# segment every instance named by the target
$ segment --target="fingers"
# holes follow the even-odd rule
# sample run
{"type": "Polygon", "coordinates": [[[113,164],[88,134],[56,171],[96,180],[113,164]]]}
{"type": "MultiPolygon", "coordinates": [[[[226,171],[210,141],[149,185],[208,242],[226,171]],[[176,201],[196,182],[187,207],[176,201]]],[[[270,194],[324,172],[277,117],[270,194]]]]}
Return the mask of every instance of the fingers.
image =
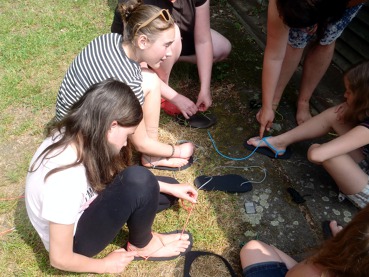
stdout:
{"type": "Polygon", "coordinates": [[[259,137],[262,138],[263,138],[263,135],[265,130],[265,126],[264,125],[260,125],[259,133],[259,137]]]}

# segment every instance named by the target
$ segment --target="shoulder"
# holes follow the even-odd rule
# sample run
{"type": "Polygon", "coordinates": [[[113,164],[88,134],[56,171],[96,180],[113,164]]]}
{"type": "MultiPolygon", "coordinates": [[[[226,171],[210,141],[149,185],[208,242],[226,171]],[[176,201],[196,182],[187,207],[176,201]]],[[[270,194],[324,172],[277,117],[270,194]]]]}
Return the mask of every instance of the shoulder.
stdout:
{"type": "Polygon", "coordinates": [[[305,262],[307,261],[302,261],[293,267],[287,272],[286,277],[319,277],[321,276],[323,272],[321,268],[311,263],[305,262]]]}

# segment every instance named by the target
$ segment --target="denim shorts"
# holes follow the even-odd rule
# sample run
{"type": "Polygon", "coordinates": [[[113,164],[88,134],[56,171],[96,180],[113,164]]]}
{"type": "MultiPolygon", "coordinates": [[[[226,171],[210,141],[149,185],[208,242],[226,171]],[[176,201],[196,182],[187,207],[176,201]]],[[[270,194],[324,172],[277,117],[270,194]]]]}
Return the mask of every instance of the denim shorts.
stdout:
{"type": "Polygon", "coordinates": [[[243,269],[243,277],[271,277],[269,276],[278,277],[283,277],[287,274],[288,270],[285,264],[284,263],[276,262],[261,262],[263,263],[258,263],[248,266],[243,269]]]}
{"type": "MultiPolygon", "coordinates": [[[[352,20],[356,15],[364,4],[360,4],[346,9],[343,16],[338,20],[334,22],[328,24],[324,34],[323,38],[319,41],[320,45],[328,45],[334,42],[342,33],[347,26],[352,20]]],[[[316,32],[316,25],[306,28],[290,28],[289,35],[289,39],[288,44],[294,48],[304,48],[310,41],[316,38],[315,30],[316,32]]]]}
{"type": "MultiPolygon", "coordinates": [[[[368,181],[365,187],[363,188],[361,192],[351,195],[344,195],[344,197],[345,197],[351,201],[355,206],[362,209],[363,208],[369,203],[369,178],[368,176],[368,181]]],[[[361,169],[367,174],[369,174],[369,161],[368,157],[367,157],[358,164],[361,169]]],[[[342,192],[341,195],[342,197],[342,192]]]]}

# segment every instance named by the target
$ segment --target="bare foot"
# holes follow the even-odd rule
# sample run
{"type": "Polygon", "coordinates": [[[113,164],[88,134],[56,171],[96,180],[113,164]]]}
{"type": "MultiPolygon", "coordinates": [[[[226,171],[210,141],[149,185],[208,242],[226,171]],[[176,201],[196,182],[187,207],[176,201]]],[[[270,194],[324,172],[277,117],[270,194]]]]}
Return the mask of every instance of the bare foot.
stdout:
{"type": "Polygon", "coordinates": [[[332,220],[329,224],[333,237],[336,236],[338,232],[340,232],[343,228],[342,226],[338,225],[338,223],[334,220],[332,220]]]}
{"type": "Polygon", "coordinates": [[[260,137],[252,137],[254,138],[250,138],[247,142],[249,145],[253,145],[255,147],[266,147],[270,149],[275,153],[278,153],[278,155],[283,155],[286,149],[286,146],[279,143],[278,142],[276,138],[277,137],[272,137],[264,138],[273,148],[266,144],[265,141],[260,140],[260,137]]]}
{"type": "Polygon", "coordinates": [[[183,158],[165,158],[155,157],[144,155],[142,155],[141,162],[143,166],[147,167],[151,167],[155,168],[157,166],[163,166],[168,167],[179,168],[187,164],[188,162],[188,160],[183,158]]]}
{"type": "Polygon", "coordinates": [[[165,234],[153,233],[153,237],[147,246],[143,247],[144,248],[139,248],[131,244],[128,251],[137,251],[138,255],[144,258],[149,257],[155,258],[166,257],[175,257],[186,251],[186,249],[190,246],[189,235],[187,234],[176,233],[172,234],[165,234]]]}
{"type": "Polygon", "coordinates": [[[300,125],[305,122],[311,118],[312,118],[312,116],[310,112],[310,107],[308,102],[306,103],[299,103],[297,108],[296,119],[297,124],[300,125]]]}

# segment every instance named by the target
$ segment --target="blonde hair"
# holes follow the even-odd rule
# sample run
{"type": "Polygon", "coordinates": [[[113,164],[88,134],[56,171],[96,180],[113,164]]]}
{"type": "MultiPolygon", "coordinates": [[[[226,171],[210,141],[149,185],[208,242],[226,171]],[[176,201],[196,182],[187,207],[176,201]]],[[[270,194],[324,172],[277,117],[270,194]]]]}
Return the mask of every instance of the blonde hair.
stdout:
{"type": "Polygon", "coordinates": [[[142,0],[127,0],[120,4],[119,3],[118,9],[121,14],[124,25],[123,41],[133,43],[137,35],[143,34],[147,36],[149,40],[154,40],[161,32],[169,29],[174,27],[174,22],[173,18],[169,15],[168,21],[161,16],[159,14],[162,9],[152,5],[148,5],[142,4],[142,0]],[[149,19],[157,13],[159,17],[154,18],[151,22],[142,28],[139,27],[149,19]]]}

